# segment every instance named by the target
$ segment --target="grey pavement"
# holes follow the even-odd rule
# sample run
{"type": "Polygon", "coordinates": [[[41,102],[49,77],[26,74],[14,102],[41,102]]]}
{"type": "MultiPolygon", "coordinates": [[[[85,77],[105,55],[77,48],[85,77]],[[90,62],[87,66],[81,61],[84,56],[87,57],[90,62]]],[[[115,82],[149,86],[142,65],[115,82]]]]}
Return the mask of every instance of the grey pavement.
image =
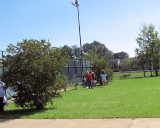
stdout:
{"type": "Polygon", "coordinates": [[[117,119],[0,119],[0,128],[160,128],[160,118],[139,118],[135,119],[125,118],[121,118],[117,119]]]}

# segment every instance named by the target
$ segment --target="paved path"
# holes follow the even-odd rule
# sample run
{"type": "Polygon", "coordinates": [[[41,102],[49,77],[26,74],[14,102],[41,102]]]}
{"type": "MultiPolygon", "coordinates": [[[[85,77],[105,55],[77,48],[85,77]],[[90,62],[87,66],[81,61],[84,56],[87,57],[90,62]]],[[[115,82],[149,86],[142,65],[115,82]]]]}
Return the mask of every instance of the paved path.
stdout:
{"type": "Polygon", "coordinates": [[[0,128],[160,128],[160,118],[144,118],[130,119],[126,118],[128,119],[7,119],[9,120],[0,119],[0,128]]]}

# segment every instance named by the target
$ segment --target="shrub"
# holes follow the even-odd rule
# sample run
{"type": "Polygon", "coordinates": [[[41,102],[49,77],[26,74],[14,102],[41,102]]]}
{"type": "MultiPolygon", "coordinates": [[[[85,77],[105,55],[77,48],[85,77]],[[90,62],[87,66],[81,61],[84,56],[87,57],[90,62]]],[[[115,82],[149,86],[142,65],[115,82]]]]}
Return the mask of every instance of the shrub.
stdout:
{"type": "Polygon", "coordinates": [[[7,51],[11,53],[12,53],[12,55],[8,55],[6,60],[3,60],[3,64],[7,67],[7,71],[2,75],[2,81],[4,81],[10,88],[18,94],[15,97],[15,102],[18,106],[25,107],[41,109],[43,109],[46,103],[48,102],[52,102],[52,98],[57,96],[58,95],[57,90],[62,87],[63,82],[60,83],[62,84],[57,84],[59,71],[60,72],[61,72],[68,60],[68,56],[65,50],[57,48],[52,48],[50,43],[46,43],[45,40],[37,41],[39,40],[25,40],[21,43],[18,43],[17,46],[12,45],[8,46],[8,47],[7,51]]]}
{"type": "Polygon", "coordinates": [[[92,71],[96,72],[95,73],[97,78],[97,80],[101,85],[101,77],[100,74],[101,76],[101,71],[104,70],[105,70],[105,72],[107,75],[107,83],[108,83],[112,80],[113,76],[113,71],[110,66],[109,63],[108,63],[103,59],[96,59],[98,60],[93,60],[92,65],[92,69],[91,67],[92,71]]]}

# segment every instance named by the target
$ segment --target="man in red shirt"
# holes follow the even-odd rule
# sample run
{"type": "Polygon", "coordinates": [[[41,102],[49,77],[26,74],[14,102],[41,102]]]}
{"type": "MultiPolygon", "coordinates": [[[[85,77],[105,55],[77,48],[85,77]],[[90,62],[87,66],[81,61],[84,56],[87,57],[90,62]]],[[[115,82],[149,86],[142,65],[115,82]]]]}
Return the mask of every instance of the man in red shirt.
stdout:
{"type": "Polygon", "coordinates": [[[86,76],[88,88],[90,89],[90,86],[93,90],[92,84],[91,86],[92,76],[89,72],[88,70],[86,76]]]}

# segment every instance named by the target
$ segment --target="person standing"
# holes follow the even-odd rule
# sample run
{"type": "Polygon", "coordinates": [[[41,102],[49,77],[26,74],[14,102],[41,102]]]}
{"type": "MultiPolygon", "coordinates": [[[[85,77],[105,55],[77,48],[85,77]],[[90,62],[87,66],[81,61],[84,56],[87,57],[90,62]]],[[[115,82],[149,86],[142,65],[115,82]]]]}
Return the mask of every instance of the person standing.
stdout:
{"type": "Polygon", "coordinates": [[[107,75],[103,69],[101,74],[102,84],[103,88],[104,86],[105,84],[106,86],[106,79],[107,75]]]}
{"type": "Polygon", "coordinates": [[[92,81],[92,77],[91,72],[90,74],[88,70],[86,76],[88,88],[90,89],[90,87],[93,89],[91,82],[92,81]]]}
{"type": "Polygon", "coordinates": [[[4,84],[1,80],[0,83],[0,112],[3,112],[4,110],[4,105],[6,104],[3,103],[3,99],[5,95],[4,84]]]}
{"type": "Polygon", "coordinates": [[[92,84],[91,82],[92,86],[92,87],[96,87],[96,76],[94,72],[91,73],[92,77],[92,84]]]}
{"type": "Polygon", "coordinates": [[[84,86],[84,88],[87,84],[86,76],[83,76],[82,83],[84,86]]]}

